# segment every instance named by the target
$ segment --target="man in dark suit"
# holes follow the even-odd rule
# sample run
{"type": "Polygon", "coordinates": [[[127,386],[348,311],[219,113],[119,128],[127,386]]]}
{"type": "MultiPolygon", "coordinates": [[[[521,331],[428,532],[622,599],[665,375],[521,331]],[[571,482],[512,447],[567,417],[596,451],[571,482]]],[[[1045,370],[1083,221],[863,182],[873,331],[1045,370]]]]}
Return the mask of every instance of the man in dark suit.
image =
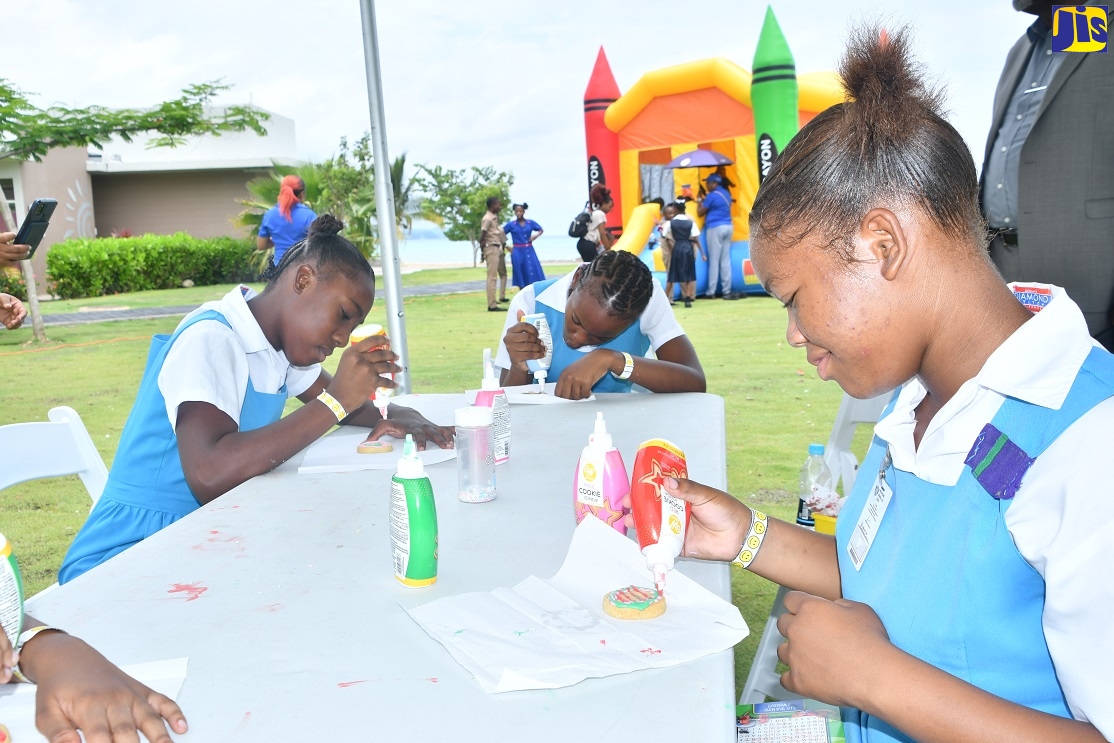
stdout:
{"type": "MultiPolygon", "coordinates": [[[[991,257],[1006,281],[1033,281],[1063,286],[1085,315],[1092,336],[1114,351],[1114,95],[1114,51],[1103,53],[1052,52],[1050,33],[1054,23],[1072,23],[1072,15],[1053,20],[1051,0],[1013,0],[1014,8],[1038,17],[1009,53],[995,94],[993,120],[983,162],[981,189],[983,212],[994,237],[989,245],[991,257]]],[[[1109,29],[1109,12],[1104,21],[1109,29]]]]}

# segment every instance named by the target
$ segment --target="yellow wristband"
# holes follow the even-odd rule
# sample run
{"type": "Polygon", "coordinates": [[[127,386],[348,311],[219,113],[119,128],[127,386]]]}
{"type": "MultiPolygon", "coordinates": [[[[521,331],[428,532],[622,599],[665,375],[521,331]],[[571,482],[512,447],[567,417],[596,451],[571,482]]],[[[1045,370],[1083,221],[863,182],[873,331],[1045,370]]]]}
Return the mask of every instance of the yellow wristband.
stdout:
{"type": "Polygon", "coordinates": [[[751,523],[747,534],[743,541],[739,554],[733,562],[746,570],[753,561],[762,545],[768,529],[768,517],[763,513],[751,508],[751,523]]]}
{"type": "MultiPolygon", "coordinates": [[[[45,625],[40,625],[22,632],[19,636],[16,643],[16,652],[21,651],[24,645],[38,634],[45,631],[59,632],[63,634],[67,634],[63,630],[45,625]]],[[[20,668],[19,662],[12,667],[12,675],[19,681],[25,683],[35,683],[24,674],[20,668]]]]}
{"type": "Polygon", "coordinates": [[[633,372],[634,362],[632,355],[626,352],[622,352],[624,359],[624,367],[621,373],[616,375],[612,371],[612,375],[621,380],[626,380],[630,378],[633,372]]]}
{"type": "Polygon", "coordinates": [[[342,421],[347,415],[346,411],[340,403],[324,389],[316,398],[328,407],[336,417],[337,422],[342,421]]]}

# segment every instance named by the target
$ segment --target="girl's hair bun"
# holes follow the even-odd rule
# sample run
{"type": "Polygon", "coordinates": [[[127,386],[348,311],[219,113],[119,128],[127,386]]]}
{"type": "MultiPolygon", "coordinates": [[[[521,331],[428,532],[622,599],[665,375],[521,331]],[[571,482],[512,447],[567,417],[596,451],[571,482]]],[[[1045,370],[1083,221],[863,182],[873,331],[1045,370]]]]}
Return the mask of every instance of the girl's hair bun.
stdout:
{"type": "Polygon", "coordinates": [[[311,224],[308,230],[308,237],[323,236],[335,236],[344,229],[344,223],[340,220],[330,214],[326,213],[316,218],[311,224]]]}
{"type": "Polygon", "coordinates": [[[911,135],[923,113],[941,115],[943,96],[941,91],[930,89],[925,82],[923,68],[913,58],[908,30],[904,27],[891,34],[875,24],[853,30],[845,53],[839,65],[839,74],[848,97],[854,103],[845,110],[855,123],[884,138],[900,141],[911,135]]]}

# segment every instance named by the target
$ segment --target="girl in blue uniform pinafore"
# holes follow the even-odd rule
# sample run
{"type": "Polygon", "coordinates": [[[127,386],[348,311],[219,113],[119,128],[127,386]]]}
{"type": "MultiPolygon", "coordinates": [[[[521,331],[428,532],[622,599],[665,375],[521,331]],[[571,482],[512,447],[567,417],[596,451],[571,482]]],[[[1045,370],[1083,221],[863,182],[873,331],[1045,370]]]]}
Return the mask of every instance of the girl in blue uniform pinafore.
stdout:
{"type": "Polygon", "coordinates": [[[532,381],[525,361],[544,357],[546,350],[533,326],[520,320],[523,313],[543,313],[553,336],[552,362],[546,378],[556,383],[556,395],[572,399],[585,399],[594,392],[630,392],[634,383],[654,392],[705,391],[705,379],[694,349],[673,316],[664,294],[644,262],[627,251],[606,251],[578,268],[572,276],[539,282],[532,286],[534,305],[526,304],[521,292],[512,303],[509,314],[521,322],[509,318],[498,359],[502,369],[501,382],[504,386],[528,384],[532,381]],[[656,358],[646,358],[646,354],[653,345],[656,358]],[[656,318],[647,324],[644,315],[656,318]]]}
{"type": "MultiPolygon", "coordinates": [[[[105,489],[68,551],[58,577],[65,583],[152,535],[251,477],[272,470],[340,422],[373,427],[371,439],[387,434],[401,438],[407,433],[444,447],[451,446],[451,430],[432,425],[415,411],[399,407],[385,421],[367,399],[376,386],[394,386],[379,375],[399,371],[395,356],[379,337],[356,343],[343,354],[335,377],[316,366],[335,349],[346,345],[351,331],[364,320],[374,300],[374,276],[367,261],[351,242],[337,234],[343,225],[329,214],[313,222],[306,240],[287,251],[262,294],[252,297],[243,286],[215,305],[234,310],[236,323],[223,313],[209,308],[189,316],[170,337],[155,337],[136,401],[127,420],[105,489]],[[166,375],[167,383],[186,386],[172,427],[159,377],[170,352],[190,332],[193,343],[219,343],[243,353],[248,372],[238,423],[211,400],[221,395],[199,379],[166,375]],[[280,422],[288,391],[285,383],[293,366],[317,374],[314,382],[302,371],[299,398],[305,405],[280,422]],[[280,380],[273,391],[261,390],[252,382],[249,352],[261,353],[268,373],[280,380]],[[242,435],[260,429],[266,434],[242,435]]],[[[211,365],[206,346],[193,348],[190,364],[211,365]]],[[[205,379],[232,379],[232,370],[207,368],[205,379]]]]}
{"type": "Polygon", "coordinates": [[[910,54],[907,32],[855,29],[839,71],[848,99],[811,119],[779,154],[757,192],[750,214],[751,261],[765,289],[788,310],[788,344],[803,349],[822,379],[836,381],[851,397],[868,398],[897,389],[839,515],[835,538],[766,516],[722,492],[688,481],[665,480],[664,488],[693,504],[684,555],[730,561],[790,588],[776,627],[788,640],[777,649],[787,691],[841,706],[847,742],[1114,740],[1114,648],[1109,629],[1114,600],[1108,574],[1114,547],[1108,471],[1110,431],[1114,429],[1114,357],[1091,341],[1082,312],[1060,288],[1041,285],[1007,287],[988,258],[974,162],[960,135],[940,115],[942,98],[925,85],[910,54]]]}
{"type": "Polygon", "coordinates": [[[504,225],[504,232],[510,235],[512,246],[511,258],[512,266],[512,284],[520,289],[536,282],[545,280],[545,275],[533,245],[534,241],[543,234],[544,230],[537,222],[525,218],[525,212],[528,207],[526,203],[512,205],[515,218],[504,225]]]}

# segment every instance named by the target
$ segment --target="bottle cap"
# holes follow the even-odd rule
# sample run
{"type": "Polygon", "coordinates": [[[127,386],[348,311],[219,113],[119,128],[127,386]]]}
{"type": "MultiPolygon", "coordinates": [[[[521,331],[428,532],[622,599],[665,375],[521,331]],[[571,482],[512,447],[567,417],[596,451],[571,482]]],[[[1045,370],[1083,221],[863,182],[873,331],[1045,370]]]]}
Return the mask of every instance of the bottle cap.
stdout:
{"type": "Polygon", "coordinates": [[[594,427],[594,431],[589,437],[589,445],[606,450],[613,448],[613,441],[612,437],[607,431],[606,424],[603,416],[603,412],[597,412],[594,427]]]}
{"type": "Polygon", "coordinates": [[[481,384],[481,390],[488,391],[500,389],[500,384],[494,373],[494,367],[491,358],[491,349],[484,349],[483,354],[483,370],[484,374],[481,384]]]}
{"type": "Polygon", "coordinates": [[[492,426],[494,421],[494,412],[491,407],[477,406],[471,406],[455,409],[455,425],[458,427],[475,427],[492,426]]]}
{"type": "Polygon", "coordinates": [[[540,369],[532,373],[535,380],[544,386],[547,373],[547,369],[540,369]]]}
{"type": "Polygon", "coordinates": [[[823,444],[811,443],[808,450],[809,455],[823,455],[825,452],[825,448],[823,444]]]}
{"type": "Polygon", "coordinates": [[[419,478],[424,476],[424,464],[419,455],[411,434],[407,434],[405,440],[403,452],[403,456],[398,460],[397,473],[399,477],[409,479],[419,478]]]}

